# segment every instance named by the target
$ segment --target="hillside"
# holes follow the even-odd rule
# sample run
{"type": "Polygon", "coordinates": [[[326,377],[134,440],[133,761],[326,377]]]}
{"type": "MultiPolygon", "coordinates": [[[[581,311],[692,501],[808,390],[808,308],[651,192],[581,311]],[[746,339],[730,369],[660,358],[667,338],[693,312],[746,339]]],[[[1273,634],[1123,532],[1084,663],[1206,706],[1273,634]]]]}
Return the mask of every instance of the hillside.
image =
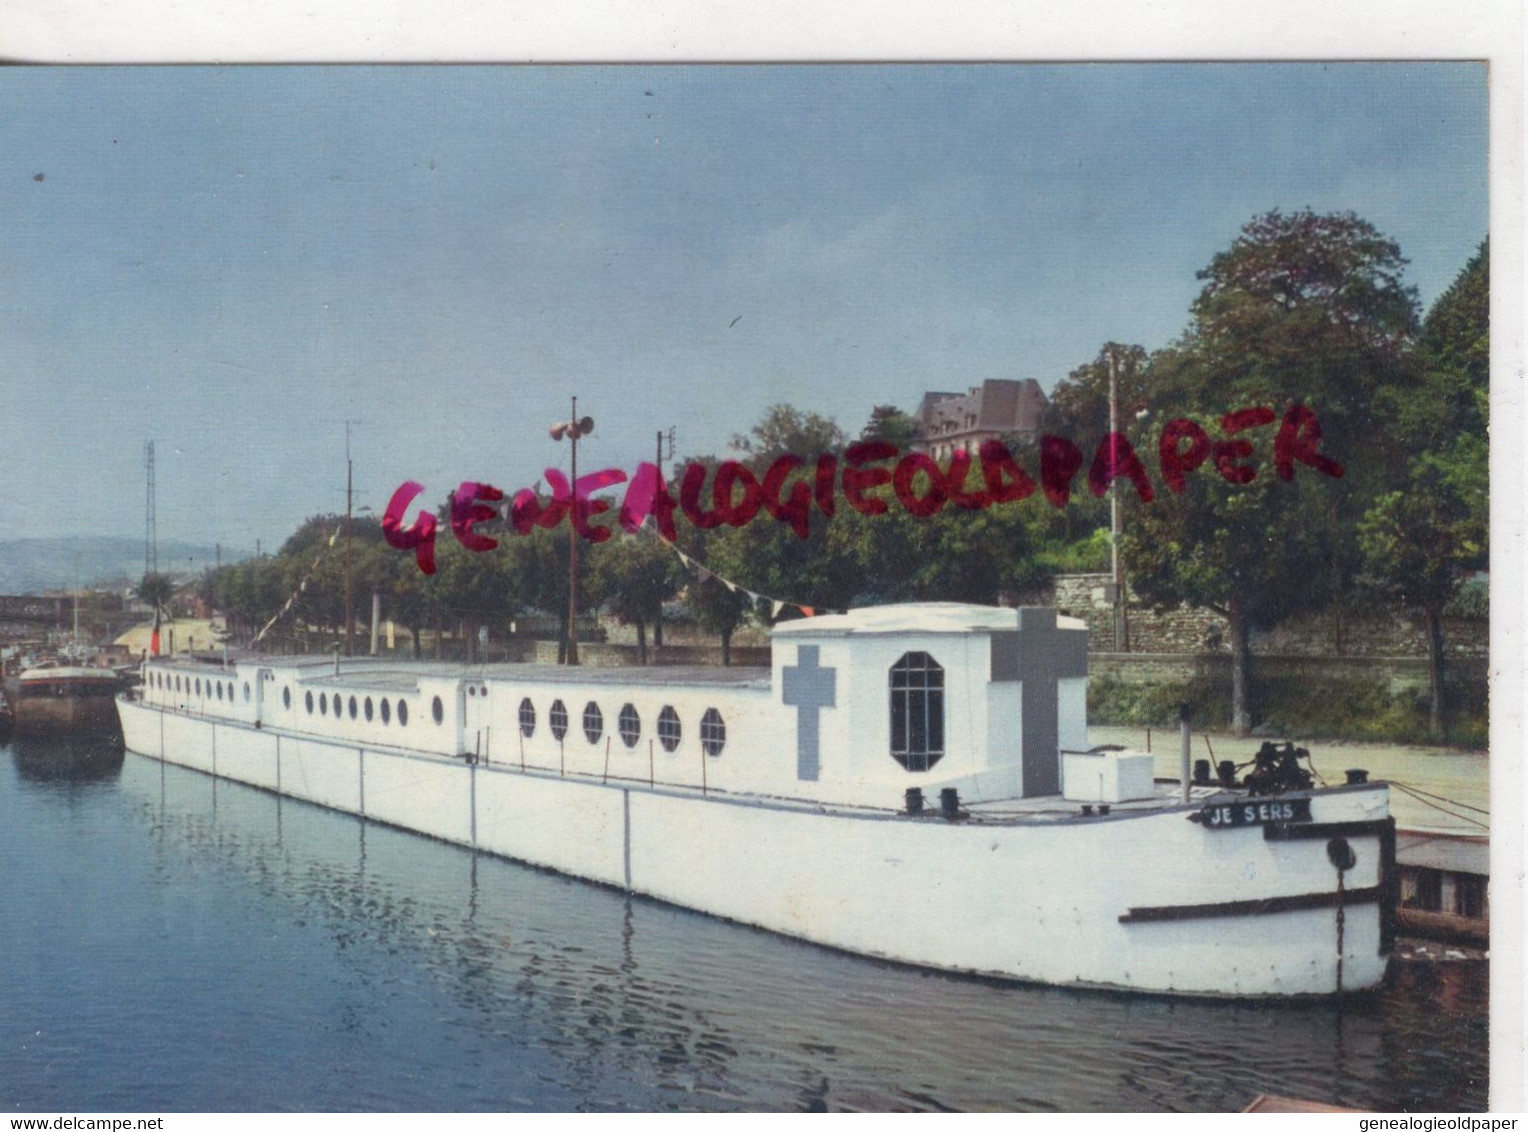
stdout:
{"type": "MultiPolygon", "coordinates": [[[[127,586],[136,584],[143,574],[144,548],[142,540],[117,537],[86,536],[74,538],[48,538],[18,539],[0,544],[0,594],[29,594],[70,588],[78,584],[85,587],[127,586]]],[[[163,539],[158,546],[159,570],[180,580],[193,577],[216,564],[216,547],[163,539]]],[[[221,560],[226,564],[249,557],[249,552],[223,547],[221,560]]]]}

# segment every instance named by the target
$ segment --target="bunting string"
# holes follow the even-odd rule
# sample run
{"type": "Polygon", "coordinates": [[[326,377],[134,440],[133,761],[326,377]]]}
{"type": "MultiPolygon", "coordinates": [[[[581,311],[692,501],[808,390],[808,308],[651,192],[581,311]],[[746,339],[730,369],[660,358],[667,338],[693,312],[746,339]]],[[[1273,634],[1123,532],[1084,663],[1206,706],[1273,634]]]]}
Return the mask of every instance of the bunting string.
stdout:
{"type": "Polygon", "coordinates": [[[673,551],[687,571],[695,575],[700,582],[714,580],[725,586],[729,591],[746,596],[755,606],[764,601],[769,603],[772,621],[778,619],[782,611],[788,607],[798,610],[806,617],[846,612],[842,610],[829,609],[767,596],[753,591],[719,574],[685,552],[657,531],[649,516],[644,518],[641,529],[648,532],[673,551]]]}
{"type": "Polygon", "coordinates": [[[250,643],[250,648],[258,645],[272,627],[289,612],[301,595],[305,592],[313,575],[337,543],[342,528],[337,526],[334,532],[328,540],[325,547],[313,561],[312,565],[278,612],[263,627],[250,643]]]}

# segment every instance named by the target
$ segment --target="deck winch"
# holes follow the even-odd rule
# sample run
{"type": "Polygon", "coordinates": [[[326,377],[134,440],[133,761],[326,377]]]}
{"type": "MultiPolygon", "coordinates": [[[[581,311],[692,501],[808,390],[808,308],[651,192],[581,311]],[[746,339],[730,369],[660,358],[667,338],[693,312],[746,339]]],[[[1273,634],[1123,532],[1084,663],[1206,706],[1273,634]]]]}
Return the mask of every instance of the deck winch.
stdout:
{"type": "Polygon", "coordinates": [[[1312,788],[1313,778],[1311,771],[1300,765],[1301,759],[1310,764],[1309,749],[1295,747],[1290,741],[1280,746],[1266,740],[1253,758],[1253,770],[1245,776],[1244,784],[1251,795],[1272,795],[1312,788]]]}

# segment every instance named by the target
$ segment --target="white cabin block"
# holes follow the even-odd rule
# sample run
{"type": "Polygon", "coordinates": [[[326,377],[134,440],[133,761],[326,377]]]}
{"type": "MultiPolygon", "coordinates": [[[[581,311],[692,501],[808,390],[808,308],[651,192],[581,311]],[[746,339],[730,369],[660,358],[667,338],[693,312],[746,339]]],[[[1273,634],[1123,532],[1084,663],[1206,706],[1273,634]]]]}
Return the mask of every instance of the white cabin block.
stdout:
{"type": "Polygon", "coordinates": [[[1148,799],[1154,796],[1154,759],[1150,753],[1127,750],[1101,750],[1082,753],[1066,752],[1063,756],[1063,796],[1067,801],[1108,804],[1148,799]]]}

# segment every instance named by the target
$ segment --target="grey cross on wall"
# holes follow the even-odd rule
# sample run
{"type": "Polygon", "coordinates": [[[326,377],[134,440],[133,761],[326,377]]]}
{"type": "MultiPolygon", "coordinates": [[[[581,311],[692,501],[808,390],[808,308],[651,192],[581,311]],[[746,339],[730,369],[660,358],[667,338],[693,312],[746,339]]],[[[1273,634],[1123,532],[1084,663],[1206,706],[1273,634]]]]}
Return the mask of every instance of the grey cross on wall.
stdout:
{"type": "Polygon", "coordinates": [[[815,781],[819,775],[820,708],[835,707],[836,669],[819,667],[819,646],[800,645],[797,649],[797,665],[783,668],[782,698],[785,705],[797,707],[797,736],[798,780],[815,781]]]}
{"type": "Polygon", "coordinates": [[[1058,680],[1087,675],[1087,632],[1058,626],[1056,609],[1026,608],[1019,610],[1019,630],[993,632],[991,639],[991,679],[995,682],[1021,682],[1022,744],[1022,793],[1026,798],[1060,793],[1060,781],[1058,680]]]}

